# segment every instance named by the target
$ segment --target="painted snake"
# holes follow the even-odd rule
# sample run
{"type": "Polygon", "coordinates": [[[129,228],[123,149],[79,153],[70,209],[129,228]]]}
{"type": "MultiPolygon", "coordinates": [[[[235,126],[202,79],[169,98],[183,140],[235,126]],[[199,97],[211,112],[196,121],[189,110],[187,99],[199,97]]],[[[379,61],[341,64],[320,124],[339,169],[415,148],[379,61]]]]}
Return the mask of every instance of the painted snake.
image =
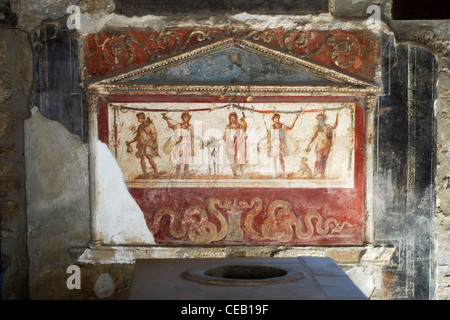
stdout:
{"type": "Polygon", "coordinates": [[[224,238],[228,231],[228,224],[225,218],[215,205],[222,207],[223,205],[222,201],[218,199],[213,198],[208,201],[208,211],[212,213],[220,221],[220,231],[218,232],[216,224],[210,221],[207,213],[200,205],[192,205],[180,214],[177,214],[175,210],[171,208],[162,208],[156,212],[152,225],[152,232],[155,233],[160,229],[161,221],[164,215],[169,215],[170,219],[169,226],[170,234],[177,239],[183,238],[187,234],[190,240],[196,243],[208,243],[220,240],[224,238]]]}
{"type": "MultiPolygon", "coordinates": [[[[334,218],[329,218],[325,220],[319,212],[311,212],[306,215],[303,220],[293,211],[292,206],[289,202],[282,200],[275,200],[267,207],[267,217],[263,220],[259,231],[254,229],[255,219],[263,210],[263,202],[259,197],[255,197],[248,201],[240,201],[238,206],[242,209],[250,209],[245,219],[244,228],[245,233],[253,240],[270,240],[282,242],[290,242],[295,236],[300,239],[308,239],[312,237],[315,232],[321,235],[331,234],[341,232],[345,226],[354,227],[347,221],[342,222],[334,218]]],[[[228,232],[228,223],[226,219],[219,209],[230,209],[234,204],[230,201],[212,198],[208,200],[207,211],[203,209],[200,205],[193,205],[180,214],[171,208],[162,208],[156,212],[152,225],[152,232],[155,233],[161,228],[161,219],[166,215],[170,216],[169,226],[170,234],[177,239],[181,239],[187,235],[190,241],[203,244],[221,240],[225,238],[228,232]],[[215,222],[211,222],[208,212],[212,214],[219,222],[219,229],[215,222]]]]}
{"type": "Polygon", "coordinates": [[[257,232],[253,227],[253,221],[258,214],[262,211],[263,205],[262,200],[258,198],[252,199],[253,207],[247,216],[245,222],[246,233],[253,239],[258,240],[274,240],[282,242],[287,242],[293,239],[295,226],[295,235],[300,239],[307,239],[312,237],[315,231],[321,235],[328,234],[331,230],[331,234],[342,231],[345,226],[354,227],[348,221],[342,222],[334,218],[329,218],[324,221],[323,217],[317,212],[311,212],[306,215],[303,222],[293,210],[289,202],[282,200],[276,200],[271,203],[267,210],[268,217],[264,220],[261,226],[261,232],[257,232]],[[335,227],[329,227],[332,223],[335,227]],[[314,225],[313,220],[317,220],[314,225]]]}

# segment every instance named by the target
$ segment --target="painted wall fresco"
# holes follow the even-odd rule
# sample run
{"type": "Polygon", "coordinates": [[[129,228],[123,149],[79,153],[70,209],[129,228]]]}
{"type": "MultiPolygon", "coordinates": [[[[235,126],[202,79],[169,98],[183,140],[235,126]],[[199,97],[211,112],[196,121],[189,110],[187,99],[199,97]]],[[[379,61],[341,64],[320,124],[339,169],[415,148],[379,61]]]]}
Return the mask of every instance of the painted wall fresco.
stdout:
{"type": "Polygon", "coordinates": [[[240,105],[235,103],[156,103],[109,104],[109,136],[113,138],[110,144],[129,186],[146,188],[171,186],[190,187],[275,187],[279,188],[298,187],[312,188],[323,187],[354,187],[354,159],[355,105],[350,103],[257,103],[240,105]]]}
{"type": "Polygon", "coordinates": [[[98,136],[115,155],[130,193],[143,211],[147,225],[159,245],[258,245],[279,244],[302,245],[356,245],[364,242],[365,192],[365,121],[364,86],[370,84],[374,75],[377,43],[365,32],[272,30],[264,32],[245,30],[183,30],[159,32],[113,33],[104,32],[86,37],[87,76],[99,80],[97,85],[103,96],[98,107],[98,136]]]}
{"type": "Polygon", "coordinates": [[[211,245],[244,244],[263,245],[274,244],[323,245],[359,244],[364,239],[364,109],[350,97],[255,97],[254,103],[247,105],[244,98],[236,103],[219,101],[220,97],[172,96],[111,96],[99,109],[99,138],[109,145],[123,171],[129,191],[143,210],[148,227],[159,244],[191,244],[211,245]],[[286,128],[270,139],[277,149],[268,148],[267,135],[278,121],[277,114],[286,128]],[[190,123],[192,131],[182,133],[183,119],[190,123]],[[285,162],[285,174],[280,163],[280,154],[285,162]],[[245,141],[244,148],[240,148],[239,141],[245,141]],[[274,160],[278,171],[274,174],[274,160]],[[238,117],[235,124],[234,113],[238,117]],[[142,104],[141,99],[149,101],[142,104]],[[189,143],[182,144],[183,139],[189,143]]]}

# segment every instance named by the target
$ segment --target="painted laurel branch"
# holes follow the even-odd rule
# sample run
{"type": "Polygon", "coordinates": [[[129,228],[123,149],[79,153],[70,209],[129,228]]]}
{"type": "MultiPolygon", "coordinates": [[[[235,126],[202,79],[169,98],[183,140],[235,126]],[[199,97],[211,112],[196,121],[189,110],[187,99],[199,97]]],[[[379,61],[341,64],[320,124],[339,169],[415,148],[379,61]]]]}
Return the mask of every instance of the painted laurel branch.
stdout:
{"type": "Polygon", "coordinates": [[[260,198],[256,197],[248,201],[241,201],[237,204],[234,202],[212,198],[208,202],[207,211],[197,205],[191,206],[180,214],[171,208],[162,208],[155,214],[151,229],[154,234],[160,230],[162,218],[167,215],[170,219],[169,225],[170,235],[178,240],[187,237],[191,242],[204,244],[222,240],[226,237],[229,229],[227,220],[219,209],[225,210],[236,209],[244,210],[249,209],[243,228],[247,236],[254,240],[276,241],[284,243],[297,239],[311,239],[316,233],[322,236],[342,232],[346,226],[350,228],[356,227],[347,221],[339,221],[334,218],[323,219],[322,215],[317,212],[311,212],[306,215],[303,220],[294,212],[290,203],[283,200],[275,200],[268,206],[266,214],[263,213],[263,202],[260,198]],[[267,217],[263,220],[258,232],[254,229],[255,219],[260,214],[267,217]],[[218,227],[212,220],[220,222],[218,227]],[[215,218],[211,219],[209,214],[212,214],[215,218]]]}

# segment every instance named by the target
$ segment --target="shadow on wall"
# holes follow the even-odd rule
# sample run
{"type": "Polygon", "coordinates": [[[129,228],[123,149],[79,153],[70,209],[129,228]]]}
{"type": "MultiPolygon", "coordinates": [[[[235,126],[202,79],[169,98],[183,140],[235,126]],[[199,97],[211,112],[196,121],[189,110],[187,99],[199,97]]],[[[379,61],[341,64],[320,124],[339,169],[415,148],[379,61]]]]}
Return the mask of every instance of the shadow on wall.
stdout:
{"type": "Polygon", "coordinates": [[[126,0],[115,0],[115,13],[128,16],[134,16],[138,11],[140,15],[155,14],[184,14],[188,12],[192,14],[205,12],[226,13],[231,13],[267,14],[318,14],[328,12],[328,0],[303,1],[299,0],[290,1],[282,0],[260,1],[232,0],[223,1],[215,0],[204,1],[194,0],[180,0],[176,1],[176,5],[168,1],[126,0]]]}
{"type": "MultiPolygon", "coordinates": [[[[2,267],[1,250],[1,237],[0,239],[0,300],[2,300],[2,269],[3,271],[2,267]]],[[[0,231],[1,229],[1,220],[0,222],[0,231]]]]}

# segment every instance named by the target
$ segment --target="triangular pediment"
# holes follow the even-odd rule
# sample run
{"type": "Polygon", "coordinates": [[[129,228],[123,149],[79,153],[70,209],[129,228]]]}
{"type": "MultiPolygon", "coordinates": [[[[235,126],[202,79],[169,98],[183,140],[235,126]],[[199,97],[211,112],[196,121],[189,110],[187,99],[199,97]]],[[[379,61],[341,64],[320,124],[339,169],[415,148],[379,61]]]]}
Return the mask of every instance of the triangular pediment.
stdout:
{"type": "Polygon", "coordinates": [[[139,88],[181,86],[185,87],[194,86],[227,86],[231,85],[264,87],[276,86],[322,88],[322,91],[328,87],[333,88],[364,88],[373,86],[368,82],[338,71],[298,57],[262,46],[249,41],[234,38],[230,38],[159,61],[147,64],[103,79],[93,84],[94,87],[103,86],[108,87],[113,86],[122,88],[133,87],[135,91],[139,88]]]}

